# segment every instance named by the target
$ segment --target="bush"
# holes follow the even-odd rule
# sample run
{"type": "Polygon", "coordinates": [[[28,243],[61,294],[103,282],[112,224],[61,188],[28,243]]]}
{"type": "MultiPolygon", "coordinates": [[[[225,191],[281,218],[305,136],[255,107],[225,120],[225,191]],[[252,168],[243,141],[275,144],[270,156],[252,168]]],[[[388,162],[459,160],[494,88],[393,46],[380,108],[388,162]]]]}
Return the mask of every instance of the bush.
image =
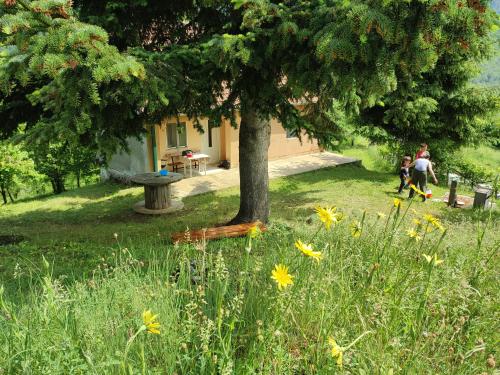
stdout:
{"type": "Polygon", "coordinates": [[[486,168],[476,164],[469,161],[462,160],[458,160],[453,163],[451,167],[454,172],[459,175],[473,188],[478,184],[481,183],[493,182],[495,178],[494,173],[486,168]]]}

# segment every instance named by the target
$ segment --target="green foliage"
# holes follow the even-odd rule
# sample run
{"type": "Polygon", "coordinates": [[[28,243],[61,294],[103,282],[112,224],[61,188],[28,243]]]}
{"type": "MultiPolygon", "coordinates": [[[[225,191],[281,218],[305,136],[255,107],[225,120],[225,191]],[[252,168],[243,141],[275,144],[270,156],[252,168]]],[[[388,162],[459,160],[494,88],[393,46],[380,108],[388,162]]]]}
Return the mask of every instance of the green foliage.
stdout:
{"type": "Polygon", "coordinates": [[[68,3],[47,0],[34,2],[22,0],[10,6],[2,5],[3,55],[2,71],[7,93],[37,79],[40,87],[29,95],[30,102],[44,106],[39,123],[52,136],[65,132],[74,140],[85,144],[96,143],[105,151],[125,142],[126,137],[142,132],[143,121],[156,121],[163,116],[185,113],[194,118],[205,114],[219,122],[222,115],[234,120],[236,109],[248,102],[264,117],[276,116],[290,129],[303,130],[326,145],[341,138],[345,125],[334,112],[361,113],[363,123],[383,128],[398,142],[409,142],[408,138],[429,139],[448,139],[454,144],[480,138],[484,126],[479,118],[493,106],[491,98],[464,89],[479,61],[487,56],[488,32],[495,18],[484,2],[454,3],[377,1],[369,3],[356,1],[315,1],[293,4],[264,1],[209,1],[195,4],[182,0],[174,5],[167,2],[135,0],[103,2],[75,2],[76,12],[83,20],[101,25],[110,33],[111,40],[123,53],[108,43],[108,34],[99,27],[78,21],[68,3]],[[291,104],[301,100],[309,105],[304,115],[291,104]]]}
{"type": "Polygon", "coordinates": [[[496,172],[480,165],[463,160],[454,160],[451,167],[453,171],[461,176],[472,188],[480,183],[490,183],[494,182],[495,177],[498,176],[498,171],[496,172]]]}
{"type": "Polygon", "coordinates": [[[74,174],[77,180],[77,186],[80,187],[80,178],[88,176],[96,173],[97,167],[96,163],[97,153],[93,150],[86,147],[79,147],[69,142],[40,142],[35,144],[30,144],[28,147],[30,154],[33,159],[36,170],[47,177],[52,184],[53,192],[58,194],[66,190],[65,183],[66,178],[70,173],[74,174]]]}
{"type": "Polygon", "coordinates": [[[29,157],[27,152],[23,150],[21,146],[6,142],[0,142],[0,155],[3,155],[0,159],[0,189],[2,194],[3,202],[7,204],[7,195],[9,195],[11,200],[16,197],[22,185],[32,185],[37,181],[39,176],[35,173],[33,161],[29,157]]]}

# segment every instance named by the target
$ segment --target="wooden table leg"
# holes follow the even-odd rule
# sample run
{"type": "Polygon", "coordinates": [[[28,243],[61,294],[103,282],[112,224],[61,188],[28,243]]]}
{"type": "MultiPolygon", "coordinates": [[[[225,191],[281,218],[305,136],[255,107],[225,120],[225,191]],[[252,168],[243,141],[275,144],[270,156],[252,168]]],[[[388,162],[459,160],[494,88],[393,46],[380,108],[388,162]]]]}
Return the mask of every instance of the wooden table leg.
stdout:
{"type": "Polygon", "coordinates": [[[171,205],[171,192],[170,185],[166,185],[152,186],[144,185],[145,195],[145,208],[153,210],[159,210],[167,208],[171,205]]]}
{"type": "Polygon", "coordinates": [[[206,177],[207,174],[207,160],[205,157],[204,162],[204,173],[206,177]]]}

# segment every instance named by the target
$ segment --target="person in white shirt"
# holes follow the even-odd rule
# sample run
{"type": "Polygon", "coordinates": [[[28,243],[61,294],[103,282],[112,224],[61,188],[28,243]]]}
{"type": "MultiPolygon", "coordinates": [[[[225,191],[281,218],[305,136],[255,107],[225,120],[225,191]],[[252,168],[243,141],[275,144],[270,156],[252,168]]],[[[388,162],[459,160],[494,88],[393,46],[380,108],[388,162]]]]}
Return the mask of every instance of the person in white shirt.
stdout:
{"type": "MultiPolygon", "coordinates": [[[[427,172],[431,175],[435,184],[439,183],[437,179],[432,168],[432,164],[430,160],[430,155],[428,151],[424,151],[421,156],[410,164],[410,167],[414,167],[412,177],[412,183],[420,190],[425,193],[426,192],[427,178],[427,172]]],[[[410,189],[409,199],[413,198],[415,191],[412,189],[410,189]]],[[[424,202],[426,200],[426,196],[424,194],[422,198],[424,202]]]]}

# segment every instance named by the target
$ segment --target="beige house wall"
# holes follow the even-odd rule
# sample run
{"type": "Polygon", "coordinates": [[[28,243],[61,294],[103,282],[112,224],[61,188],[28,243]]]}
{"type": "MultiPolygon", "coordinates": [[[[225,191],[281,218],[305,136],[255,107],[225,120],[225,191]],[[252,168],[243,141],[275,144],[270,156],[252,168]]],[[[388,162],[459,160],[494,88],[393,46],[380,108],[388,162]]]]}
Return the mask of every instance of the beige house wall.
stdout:
{"type": "MultiPolygon", "coordinates": [[[[302,154],[317,152],[320,150],[316,140],[311,140],[305,135],[302,136],[302,144],[298,137],[290,138],[286,138],[286,131],[278,120],[272,118],[271,123],[271,138],[268,156],[269,160],[302,154]]],[[[160,124],[156,126],[157,162],[157,168],[159,171],[161,164],[161,159],[167,158],[170,152],[179,152],[188,149],[198,151],[202,149],[202,136],[193,125],[193,121],[184,116],[180,116],[179,121],[186,123],[187,135],[187,147],[175,149],[168,149],[167,144],[166,127],[167,123],[175,123],[177,119],[173,118],[166,119],[160,124]]],[[[225,159],[231,162],[231,167],[236,167],[239,163],[239,130],[232,127],[229,120],[224,120],[221,126],[220,133],[220,156],[221,160],[225,159]]],[[[152,152],[150,139],[148,136],[148,151],[151,158],[152,152]]],[[[199,121],[203,124],[208,124],[208,119],[204,118],[199,121]]],[[[239,115],[236,120],[239,125],[240,122],[239,115]]],[[[151,171],[154,162],[151,160],[151,171]]]]}

